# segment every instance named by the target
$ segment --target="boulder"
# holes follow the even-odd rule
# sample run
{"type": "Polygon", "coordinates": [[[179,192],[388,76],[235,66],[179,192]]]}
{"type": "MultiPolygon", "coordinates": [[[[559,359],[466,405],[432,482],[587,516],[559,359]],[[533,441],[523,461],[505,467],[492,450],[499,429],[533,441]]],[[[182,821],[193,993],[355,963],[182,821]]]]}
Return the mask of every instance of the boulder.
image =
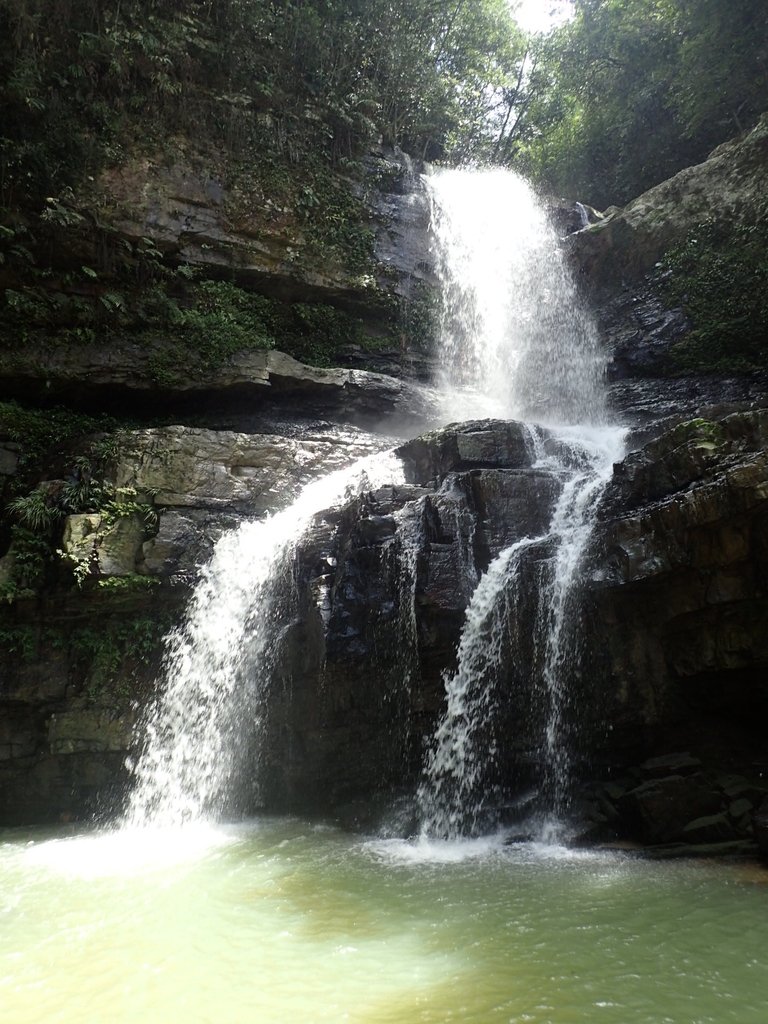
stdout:
{"type": "Polygon", "coordinates": [[[65,521],[62,548],[71,563],[85,565],[86,575],[98,575],[104,577],[133,575],[137,570],[137,564],[145,535],[145,527],[138,515],[123,516],[112,522],[107,520],[99,513],[69,515],[65,521]]]}
{"type": "Polygon", "coordinates": [[[640,282],[670,247],[683,241],[691,230],[704,221],[714,218],[724,222],[754,223],[762,206],[768,186],[768,115],[764,115],[756,127],[745,136],[721,145],[703,163],[684,169],[672,178],[652,188],[621,210],[617,210],[588,228],[569,237],[569,247],[582,274],[595,289],[615,289],[622,284],[640,282]]]}
{"type": "MultiPolygon", "coordinates": [[[[630,836],[648,844],[660,844],[683,840],[686,828],[691,820],[721,814],[722,796],[701,773],[689,776],[674,775],[647,781],[626,793],[619,799],[618,807],[623,827],[630,836]]],[[[732,837],[732,826],[728,825],[728,838],[732,837]]]]}
{"type": "Polygon", "coordinates": [[[450,472],[470,469],[503,467],[507,469],[529,468],[535,460],[529,428],[524,423],[488,419],[454,424],[416,438],[397,449],[404,464],[406,476],[409,482],[429,485],[441,480],[450,472]]]}

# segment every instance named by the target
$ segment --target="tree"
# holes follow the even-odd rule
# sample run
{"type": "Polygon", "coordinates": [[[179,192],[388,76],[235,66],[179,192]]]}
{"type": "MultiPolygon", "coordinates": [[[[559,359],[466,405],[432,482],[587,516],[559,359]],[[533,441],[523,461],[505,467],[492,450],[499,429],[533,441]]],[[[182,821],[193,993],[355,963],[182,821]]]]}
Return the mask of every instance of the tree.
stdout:
{"type": "Polygon", "coordinates": [[[703,159],[712,147],[753,124],[768,104],[767,56],[768,52],[768,12],[762,0],[737,0],[726,7],[715,0],[575,0],[575,18],[543,41],[539,61],[546,87],[525,114],[530,123],[524,142],[508,157],[552,189],[578,195],[594,204],[622,203],[688,164],[703,159]]]}

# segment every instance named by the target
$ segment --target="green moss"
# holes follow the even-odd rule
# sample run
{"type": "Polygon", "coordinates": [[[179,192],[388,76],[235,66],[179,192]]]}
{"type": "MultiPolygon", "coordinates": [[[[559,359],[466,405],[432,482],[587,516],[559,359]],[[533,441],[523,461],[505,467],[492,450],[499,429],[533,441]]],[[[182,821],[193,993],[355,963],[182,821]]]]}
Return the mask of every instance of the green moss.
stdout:
{"type": "Polygon", "coordinates": [[[726,438],[725,430],[721,423],[700,418],[696,418],[678,425],[674,430],[672,435],[677,443],[695,442],[698,447],[706,447],[713,450],[723,444],[726,438]]]}
{"type": "Polygon", "coordinates": [[[692,329],[672,350],[672,372],[741,373],[764,369],[768,360],[768,220],[764,217],[750,225],[723,225],[710,221],[699,226],[682,245],[668,252],[662,262],[660,284],[668,300],[681,305],[690,321],[692,329]]]}
{"type": "Polygon", "coordinates": [[[0,435],[18,443],[21,448],[20,471],[36,467],[52,449],[59,449],[76,438],[98,432],[113,431],[117,424],[115,419],[106,415],[90,416],[58,406],[45,409],[27,408],[14,401],[0,402],[0,435]]]}

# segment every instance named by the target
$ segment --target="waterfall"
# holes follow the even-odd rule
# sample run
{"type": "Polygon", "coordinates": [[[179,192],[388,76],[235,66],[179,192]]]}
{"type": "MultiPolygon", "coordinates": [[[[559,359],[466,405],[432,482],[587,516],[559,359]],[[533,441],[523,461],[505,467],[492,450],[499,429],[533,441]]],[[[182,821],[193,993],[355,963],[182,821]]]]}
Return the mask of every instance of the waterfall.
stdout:
{"type": "Polygon", "coordinates": [[[530,428],[531,466],[547,468],[560,480],[560,493],[543,534],[518,541],[499,554],[482,578],[467,609],[454,673],[445,675],[446,707],[427,752],[424,775],[418,793],[422,835],[437,837],[471,836],[489,825],[489,806],[495,798],[491,781],[497,742],[489,726],[501,697],[498,679],[503,676],[529,691],[544,709],[538,758],[543,764],[541,790],[552,813],[562,815],[567,802],[571,762],[565,717],[569,679],[579,666],[574,617],[579,570],[602,491],[622,450],[623,430],[606,424],[603,357],[595,324],[577,294],[554,230],[529,184],[508,170],[446,171],[428,179],[437,269],[442,294],[441,333],[442,379],[447,407],[466,416],[497,415],[550,425],[550,432],[530,428]],[[537,587],[526,586],[523,572],[535,559],[537,587]]]}
{"type": "Polygon", "coordinates": [[[431,205],[436,267],[442,299],[440,334],[441,380],[446,417],[455,420],[491,416],[559,424],[598,423],[604,419],[603,359],[595,323],[579,300],[557,236],[529,183],[510,171],[498,169],[481,171],[445,170],[425,179],[431,205]]]}
{"type": "Polygon", "coordinates": [[[312,517],[322,510],[337,506],[360,491],[402,481],[402,465],[391,452],[360,459],[351,466],[309,483],[289,507],[263,520],[246,523],[222,536],[194,591],[185,619],[167,638],[163,677],[157,698],[138,725],[143,744],[134,771],[134,785],[126,817],[128,825],[178,825],[207,816],[218,817],[227,812],[243,781],[243,768],[257,742],[265,713],[265,697],[280,631],[280,597],[290,573],[295,548],[312,517]]]}
{"type": "MultiPolygon", "coordinates": [[[[431,745],[419,797],[424,832],[435,836],[478,831],[494,795],[490,777],[496,751],[484,728],[501,698],[497,679],[513,660],[518,677],[543,698],[548,710],[540,754],[546,765],[542,786],[556,810],[567,787],[569,756],[563,710],[567,697],[567,669],[575,653],[571,626],[574,585],[604,482],[619,451],[619,432],[605,426],[602,358],[594,324],[580,302],[552,228],[528,183],[507,171],[477,172],[447,171],[425,179],[431,204],[436,266],[442,294],[441,343],[444,420],[492,415],[533,421],[551,428],[529,427],[530,465],[549,468],[560,484],[560,494],[543,535],[525,538],[503,551],[479,580],[470,537],[461,553],[468,581],[476,584],[459,645],[457,670],[446,678],[446,709],[431,745]],[[521,575],[530,557],[543,550],[540,588],[531,596],[521,575]],[[524,637],[522,608],[536,604],[532,637],[524,637]]],[[[284,628],[284,601],[296,546],[314,515],[365,489],[403,481],[400,463],[391,453],[368,458],[307,485],[290,507],[263,520],[246,523],[221,537],[194,591],[183,623],[167,637],[162,681],[156,699],[138,724],[139,746],[126,823],[176,825],[209,816],[220,817],[253,805],[253,773],[267,709],[267,693],[284,628]]],[[[398,564],[402,687],[403,700],[417,665],[416,593],[421,534],[421,506],[417,503],[397,514],[399,528],[391,554],[398,564]]]]}

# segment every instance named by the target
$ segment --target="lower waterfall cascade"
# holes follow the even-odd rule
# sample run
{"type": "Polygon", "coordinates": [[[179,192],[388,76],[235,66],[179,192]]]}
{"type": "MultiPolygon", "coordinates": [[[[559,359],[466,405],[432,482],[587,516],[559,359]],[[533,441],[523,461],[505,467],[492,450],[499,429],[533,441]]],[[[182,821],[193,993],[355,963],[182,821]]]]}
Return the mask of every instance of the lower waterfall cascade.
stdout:
{"type": "Polygon", "coordinates": [[[248,522],[221,537],[195,591],[183,623],[166,639],[165,684],[140,726],[144,744],[133,772],[135,780],[126,816],[128,826],[150,825],[175,826],[209,816],[218,817],[229,806],[246,770],[245,761],[258,739],[264,708],[264,689],[281,624],[277,614],[278,594],[289,573],[295,544],[314,515],[364,490],[398,482],[403,474],[400,463],[389,451],[363,459],[306,485],[292,504],[264,520],[248,522]]]}
{"type": "MultiPolygon", "coordinates": [[[[605,423],[602,362],[596,329],[578,297],[546,213],[525,181],[510,171],[441,171],[423,180],[432,206],[433,242],[442,298],[441,335],[443,414],[528,420],[544,425],[527,427],[532,467],[545,466],[560,480],[560,492],[545,535],[525,538],[501,553],[478,582],[467,612],[455,674],[446,678],[446,710],[429,747],[418,795],[421,833],[437,838],[477,833],[489,824],[482,809],[492,800],[484,786],[494,750],[478,744],[480,725],[500,697],[493,677],[501,664],[516,655],[504,639],[520,599],[519,568],[529,550],[548,542],[555,545],[536,596],[535,665],[520,667],[548,707],[539,750],[546,766],[542,786],[555,814],[563,809],[570,770],[562,711],[566,696],[563,675],[574,652],[569,645],[571,596],[601,490],[621,449],[622,431],[605,423]]],[[[240,806],[253,806],[258,780],[258,750],[266,713],[265,690],[281,632],[279,590],[288,583],[294,548],[314,515],[363,490],[403,482],[402,465],[390,451],[307,485],[292,505],[262,521],[247,523],[221,537],[196,587],[184,621],[167,639],[163,686],[142,720],[140,751],[133,766],[134,783],[125,819],[129,825],[173,825],[236,814],[240,806]]],[[[406,687],[415,675],[417,551],[408,514],[400,516],[395,553],[403,562],[400,579],[402,670],[406,687]]]]}

